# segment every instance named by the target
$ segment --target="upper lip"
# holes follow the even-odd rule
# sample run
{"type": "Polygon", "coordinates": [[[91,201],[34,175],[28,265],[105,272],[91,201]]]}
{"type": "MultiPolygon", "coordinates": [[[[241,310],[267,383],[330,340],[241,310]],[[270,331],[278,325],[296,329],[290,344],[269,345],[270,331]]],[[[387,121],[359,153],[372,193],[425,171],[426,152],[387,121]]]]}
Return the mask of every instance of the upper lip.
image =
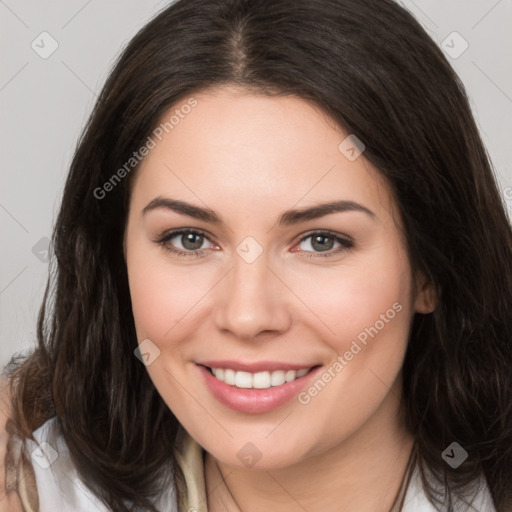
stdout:
{"type": "Polygon", "coordinates": [[[295,364],[284,362],[270,361],[250,362],[244,362],[228,360],[219,360],[217,361],[205,361],[197,362],[197,364],[209,367],[210,368],[215,368],[232,369],[236,371],[244,371],[252,373],[267,371],[286,370],[295,370],[308,369],[318,365],[319,364],[295,364]]]}

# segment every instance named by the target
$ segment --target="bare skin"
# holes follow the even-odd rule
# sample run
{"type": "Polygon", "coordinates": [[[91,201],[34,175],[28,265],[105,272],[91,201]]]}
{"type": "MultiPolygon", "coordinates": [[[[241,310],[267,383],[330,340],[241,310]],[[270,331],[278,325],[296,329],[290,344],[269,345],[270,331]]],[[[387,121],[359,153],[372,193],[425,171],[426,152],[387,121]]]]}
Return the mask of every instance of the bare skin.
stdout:
{"type": "Polygon", "coordinates": [[[402,481],[413,441],[400,416],[401,370],[413,315],[433,311],[432,290],[420,275],[415,279],[399,232],[400,220],[393,195],[386,182],[362,155],[351,162],[337,147],[349,135],[306,101],[293,97],[267,97],[227,86],[195,95],[198,105],[158,142],[141,164],[134,181],[125,236],[125,254],[138,341],[149,339],[160,353],[146,369],[162,397],[189,434],[206,450],[205,473],[209,512],[318,511],[388,512],[402,481]],[[325,372],[369,326],[378,326],[377,331],[317,395],[307,394],[302,402],[296,398],[269,412],[254,414],[238,412],[217,401],[204,382],[197,363],[204,360],[275,361],[321,366],[325,372]],[[291,225],[276,224],[284,210],[308,208],[323,203],[342,200],[354,202],[373,212],[354,210],[333,213],[291,225]],[[161,207],[142,212],[157,196],[177,199],[216,212],[224,222],[222,226],[161,207]],[[180,257],[165,248],[193,253],[182,234],[162,242],[162,235],[186,227],[203,233],[200,255],[180,257]],[[236,248],[249,235],[263,251],[251,264],[238,255],[236,248]],[[355,243],[349,248],[328,237],[330,257],[312,240],[327,229],[355,243]],[[248,468],[236,454],[250,441],[262,455],[255,465],[248,468]]]}
{"type": "Polygon", "coordinates": [[[14,491],[7,493],[6,484],[6,465],[7,447],[9,439],[9,435],[6,429],[6,425],[11,413],[11,404],[8,398],[8,382],[1,378],[0,383],[0,512],[23,512],[22,506],[18,494],[14,491]]]}

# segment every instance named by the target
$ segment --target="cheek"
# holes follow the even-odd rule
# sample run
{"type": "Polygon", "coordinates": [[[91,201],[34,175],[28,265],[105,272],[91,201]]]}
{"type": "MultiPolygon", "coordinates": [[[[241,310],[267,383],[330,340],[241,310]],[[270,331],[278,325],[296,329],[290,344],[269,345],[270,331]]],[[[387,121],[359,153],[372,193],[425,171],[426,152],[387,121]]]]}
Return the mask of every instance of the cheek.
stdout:
{"type": "Polygon", "coordinates": [[[162,349],[161,345],[172,343],[172,331],[177,325],[181,328],[192,320],[196,311],[194,307],[213,285],[211,270],[195,268],[193,272],[190,267],[173,265],[166,257],[164,249],[140,246],[130,251],[127,264],[132,308],[139,342],[146,338],[150,339],[162,349]]]}
{"type": "Polygon", "coordinates": [[[381,254],[379,260],[362,264],[341,266],[336,269],[331,269],[327,272],[317,272],[314,279],[296,276],[294,281],[297,285],[296,292],[304,301],[313,313],[314,322],[318,323],[317,330],[326,333],[326,339],[332,340],[331,344],[338,352],[348,350],[352,340],[359,336],[364,340],[366,329],[375,326],[380,331],[403,330],[404,324],[408,325],[411,305],[409,268],[404,260],[398,257],[390,258],[381,254]]]}

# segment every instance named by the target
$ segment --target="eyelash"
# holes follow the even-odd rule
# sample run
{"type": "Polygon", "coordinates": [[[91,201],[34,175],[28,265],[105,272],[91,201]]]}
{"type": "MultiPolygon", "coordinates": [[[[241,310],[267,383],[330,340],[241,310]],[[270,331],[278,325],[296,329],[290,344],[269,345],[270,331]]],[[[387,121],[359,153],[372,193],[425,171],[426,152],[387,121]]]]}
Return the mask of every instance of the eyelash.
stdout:
{"type": "MultiPolygon", "coordinates": [[[[184,251],[175,248],[167,243],[172,239],[179,235],[188,234],[192,233],[197,235],[204,236],[208,241],[209,239],[205,233],[199,230],[191,229],[180,229],[163,234],[156,242],[160,245],[167,251],[172,253],[179,257],[199,257],[208,250],[204,249],[200,249],[193,251],[184,251]]],[[[332,257],[344,251],[354,247],[353,241],[349,238],[340,237],[336,232],[325,230],[307,232],[299,241],[300,243],[315,235],[325,236],[331,238],[340,243],[342,247],[338,248],[337,250],[326,252],[324,254],[312,251],[303,251],[306,258],[328,257],[332,257]]]]}

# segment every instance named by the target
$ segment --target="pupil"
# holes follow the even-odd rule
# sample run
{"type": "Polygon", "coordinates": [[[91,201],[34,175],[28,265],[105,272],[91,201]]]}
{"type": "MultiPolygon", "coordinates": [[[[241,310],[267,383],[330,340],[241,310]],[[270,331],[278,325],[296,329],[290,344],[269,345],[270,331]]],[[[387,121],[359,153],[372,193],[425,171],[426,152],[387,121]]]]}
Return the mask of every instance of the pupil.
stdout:
{"type": "Polygon", "coordinates": [[[325,251],[331,249],[332,249],[332,245],[334,242],[332,238],[327,236],[323,236],[321,235],[313,238],[313,242],[312,244],[315,249],[319,249],[321,251],[325,251]],[[320,240],[320,245],[316,248],[315,243],[320,240]],[[330,243],[325,244],[325,240],[330,240],[330,243]]]}
{"type": "Polygon", "coordinates": [[[192,233],[188,233],[190,234],[183,235],[184,239],[182,239],[183,246],[188,249],[192,250],[196,250],[200,248],[202,244],[201,235],[192,233]],[[194,244],[194,237],[198,237],[198,241],[194,244]],[[189,242],[192,246],[193,247],[188,246],[189,242]]]}

